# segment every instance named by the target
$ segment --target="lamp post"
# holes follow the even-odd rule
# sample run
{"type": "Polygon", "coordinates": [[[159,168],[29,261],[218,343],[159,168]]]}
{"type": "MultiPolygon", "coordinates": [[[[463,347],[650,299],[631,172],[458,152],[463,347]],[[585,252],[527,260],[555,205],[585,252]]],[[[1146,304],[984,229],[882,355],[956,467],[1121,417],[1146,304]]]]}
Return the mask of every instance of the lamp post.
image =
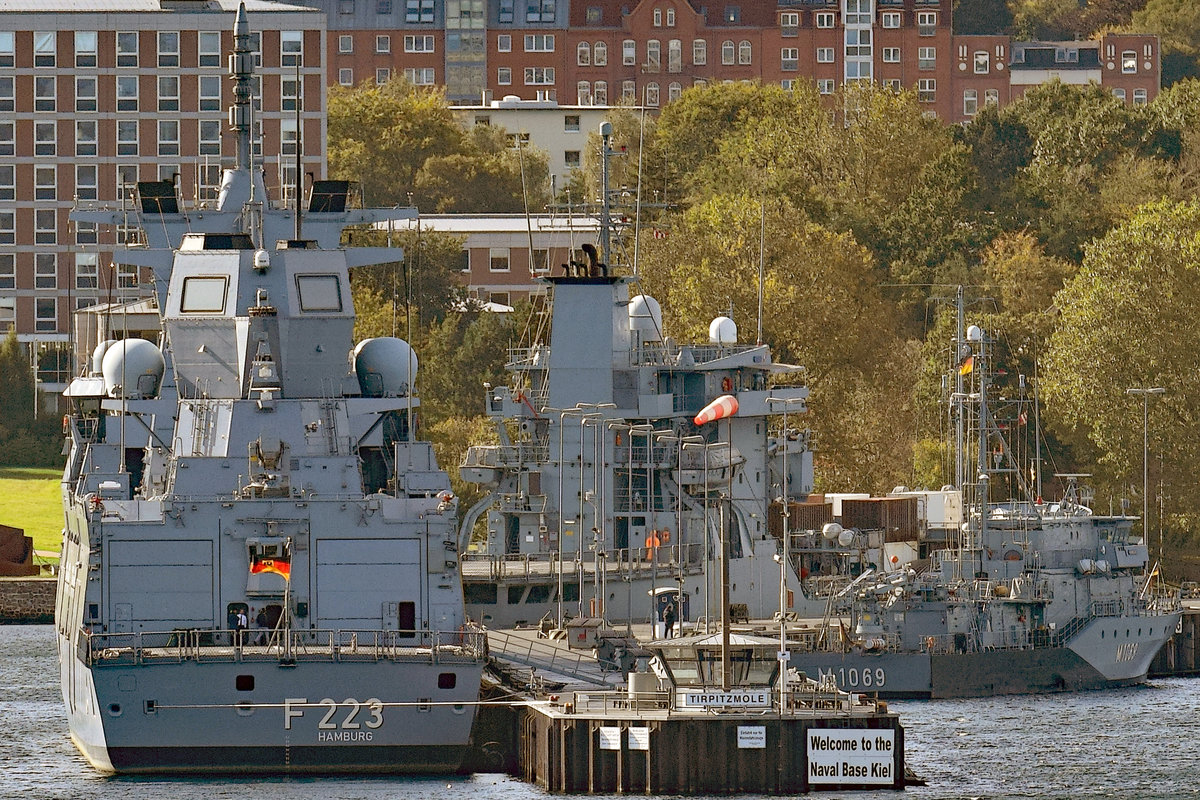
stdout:
{"type": "MultiPolygon", "coordinates": [[[[1139,388],[1126,388],[1126,394],[1130,396],[1140,396],[1143,401],[1143,500],[1142,509],[1143,537],[1148,546],[1149,541],[1148,520],[1149,499],[1148,494],[1148,403],[1151,395],[1163,395],[1167,390],[1163,387],[1141,387],[1139,388]]],[[[1159,526],[1159,560],[1161,561],[1163,554],[1163,541],[1160,515],[1159,526]]]]}
{"type": "Polygon", "coordinates": [[[789,528],[790,510],[788,459],[789,442],[788,421],[788,408],[794,403],[804,403],[805,397],[767,397],[766,401],[768,406],[783,405],[783,422],[781,434],[781,445],[783,449],[781,490],[782,508],[782,546],[779,560],[780,566],[780,643],[778,657],[780,668],[780,715],[786,712],[787,678],[787,666],[790,656],[788,652],[786,634],[787,593],[787,577],[790,554],[790,532],[789,528]]]}

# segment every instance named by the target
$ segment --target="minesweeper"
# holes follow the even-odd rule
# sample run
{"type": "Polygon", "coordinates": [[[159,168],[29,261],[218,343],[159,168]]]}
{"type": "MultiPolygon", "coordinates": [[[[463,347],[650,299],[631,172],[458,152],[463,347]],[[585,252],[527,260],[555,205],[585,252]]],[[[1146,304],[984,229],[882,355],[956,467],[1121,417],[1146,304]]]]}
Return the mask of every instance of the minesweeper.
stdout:
{"type": "MultiPolygon", "coordinates": [[[[343,227],[413,216],[412,209],[347,209],[349,186],[342,181],[315,181],[306,212],[272,208],[261,175],[251,162],[251,102],[253,57],[245,6],[235,16],[231,123],[237,139],[237,167],[225,173],[217,209],[184,209],[171,182],[138,183],[137,221],[150,246],[119,251],[115,261],[153,269],[161,320],[160,341],[121,336],[119,318],[111,318],[88,370],[69,385],[68,462],[63,479],[65,526],[56,611],[61,683],[72,738],[89,762],[104,772],[438,772],[458,769],[471,733],[486,652],[481,634],[466,628],[455,534],[456,501],[428,443],[413,440],[415,355],[400,338],[371,339],[354,346],[349,268],[401,260],[398,249],[339,247],[343,227]]],[[[126,225],[129,211],[74,211],[74,220],[126,225]]]]}

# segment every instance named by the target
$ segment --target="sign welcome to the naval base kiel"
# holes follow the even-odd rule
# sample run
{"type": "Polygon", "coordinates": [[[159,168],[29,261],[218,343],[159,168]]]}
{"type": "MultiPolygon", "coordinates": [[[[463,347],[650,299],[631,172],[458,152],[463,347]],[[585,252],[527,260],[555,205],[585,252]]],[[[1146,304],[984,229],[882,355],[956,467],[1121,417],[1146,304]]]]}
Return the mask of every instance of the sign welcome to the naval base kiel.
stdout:
{"type": "Polygon", "coordinates": [[[894,729],[826,729],[810,728],[807,733],[808,777],[809,784],[874,784],[889,785],[894,783],[895,756],[894,729]]]}

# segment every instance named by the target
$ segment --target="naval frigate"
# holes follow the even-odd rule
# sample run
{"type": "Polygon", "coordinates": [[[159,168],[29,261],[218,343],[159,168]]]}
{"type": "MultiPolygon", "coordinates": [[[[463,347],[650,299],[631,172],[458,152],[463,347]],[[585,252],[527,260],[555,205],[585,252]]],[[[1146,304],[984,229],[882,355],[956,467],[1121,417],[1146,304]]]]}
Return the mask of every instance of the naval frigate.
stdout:
{"type": "Polygon", "coordinates": [[[159,341],[122,336],[115,314],[87,369],[66,391],[72,410],[64,422],[70,448],[63,480],[65,528],[55,612],[61,684],[72,739],[89,762],[103,772],[440,772],[457,770],[469,741],[485,656],[483,635],[465,625],[455,532],[457,502],[429,444],[413,438],[415,357],[406,342],[389,337],[354,344],[349,268],[401,260],[392,248],[341,248],[343,227],[414,216],[412,209],[353,209],[346,182],[314,181],[306,212],[274,208],[250,156],[253,55],[245,5],[237,9],[231,65],[235,101],[230,118],[237,140],[236,167],[226,171],[216,209],[184,208],[171,181],[139,183],[135,210],[76,209],[74,220],[141,227],[149,245],[117,251],[116,262],[152,269],[161,324],[159,341]]]}

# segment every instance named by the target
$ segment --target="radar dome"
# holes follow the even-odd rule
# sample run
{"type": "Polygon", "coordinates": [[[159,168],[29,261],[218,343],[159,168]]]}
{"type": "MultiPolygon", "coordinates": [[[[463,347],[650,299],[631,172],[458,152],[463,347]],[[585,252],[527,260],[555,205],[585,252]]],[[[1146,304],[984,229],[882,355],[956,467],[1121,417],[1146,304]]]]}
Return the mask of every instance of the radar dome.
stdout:
{"type": "Polygon", "coordinates": [[[826,540],[831,541],[837,539],[844,529],[839,523],[833,522],[829,522],[824,525],[822,529],[822,535],[826,540]]]}
{"type": "Polygon", "coordinates": [[[838,544],[842,547],[850,547],[854,542],[855,537],[853,531],[849,530],[842,530],[837,537],[838,544]]]}
{"type": "Polygon", "coordinates": [[[724,316],[720,316],[711,321],[709,328],[709,339],[712,344],[726,345],[735,344],[737,341],[737,326],[733,320],[724,316]]]}
{"type": "Polygon", "coordinates": [[[418,359],[410,345],[404,340],[393,337],[379,337],[362,341],[355,348],[355,369],[363,396],[371,397],[394,396],[406,396],[416,379],[418,368],[418,359]]]}
{"type": "Polygon", "coordinates": [[[662,314],[660,304],[652,297],[644,294],[632,297],[628,306],[629,330],[648,334],[642,338],[648,341],[657,341],[661,339],[662,323],[662,314]]]}
{"type": "Polygon", "coordinates": [[[112,397],[131,399],[143,399],[157,396],[165,370],[165,359],[157,346],[148,340],[132,338],[111,343],[103,355],[101,371],[103,376],[105,391],[112,397]]]}
{"type": "Polygon", "coordinates": [[[107,351],[115,342],[115,340],[107,339],[96,345],[91,356],[91,371],[96,374],[100,374],[102,370],[104,356],[107,351]]]}

